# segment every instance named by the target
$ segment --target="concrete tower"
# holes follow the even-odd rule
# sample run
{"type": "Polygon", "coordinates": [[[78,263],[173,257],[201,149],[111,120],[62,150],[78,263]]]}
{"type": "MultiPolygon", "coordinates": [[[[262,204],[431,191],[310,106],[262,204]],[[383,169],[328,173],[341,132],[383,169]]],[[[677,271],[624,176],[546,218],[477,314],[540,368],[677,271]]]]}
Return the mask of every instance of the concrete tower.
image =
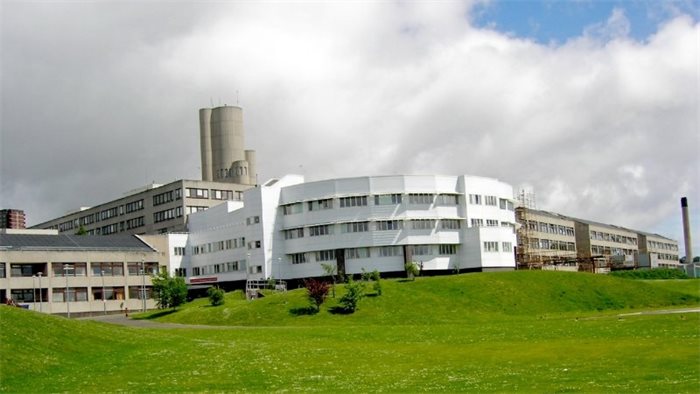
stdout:
{"type": "Polygon", "coordinates": [[[200,135],[202,170],[202,180],[228,182],[251,185],[256,183],[255,162],[255,151],[245,149],[242,108],[234,106],[224,106],[211,109],[207,108],[200,109],[199,113],[200,119],[200,135]]]}

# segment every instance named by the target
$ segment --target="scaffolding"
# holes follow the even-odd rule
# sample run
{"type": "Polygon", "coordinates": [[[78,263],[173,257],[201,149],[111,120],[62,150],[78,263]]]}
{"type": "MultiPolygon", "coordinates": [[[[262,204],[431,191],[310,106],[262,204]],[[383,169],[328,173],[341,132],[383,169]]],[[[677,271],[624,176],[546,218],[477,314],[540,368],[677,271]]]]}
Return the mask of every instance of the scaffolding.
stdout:
{"type": "Polygon", "coordinates": [[[286,292],[287,288],[287,282],[282,280],[268,279],[266,280],[246,280],[246,290],[245,288],[246,299],[249,300],[257,299],[261,294],[260,290],[273,290],[279,292],[286,292]]]}
{"type": "Polygon", "coordinates": [[[516,225],[517,244],[516,255],[516,262],[519,268],[536,269],[542,266],[542,257],[533,246],[531,242],[532,238],[532,230],[529,225],[530,215],[531,211],[536,209],[536,198],[534,192],[521,189],[516,197],[517,204],[515,211],[516,221],[519,225],[516,225]]]}

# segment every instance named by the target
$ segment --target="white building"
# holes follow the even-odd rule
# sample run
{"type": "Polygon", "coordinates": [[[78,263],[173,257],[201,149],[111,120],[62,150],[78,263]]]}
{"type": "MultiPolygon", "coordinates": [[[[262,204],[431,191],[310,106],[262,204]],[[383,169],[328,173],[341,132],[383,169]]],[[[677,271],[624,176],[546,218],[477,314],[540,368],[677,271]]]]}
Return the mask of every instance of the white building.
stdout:
{"type": "Polygon", "coordinates": [[[289,280],[326,275],[320,263],[334,264],[340,273],[357,274],[364,270],[398,274],[404,271],[406,261],[417,262],[426,273],[437,272],[511,270],[515,268],[514,249],[516,238],[514,230],[513,191],[511,186],[495,179],[470,176],[384,176],[335,179],[305,183],[302,176],[288,175],[244,192],[242,201],[229,201],[189,216],[189,237],[169,244],[184,252],[180,267],[170,266],[185,273],[190,285],[222,283],[271,278],[289,280]]]}

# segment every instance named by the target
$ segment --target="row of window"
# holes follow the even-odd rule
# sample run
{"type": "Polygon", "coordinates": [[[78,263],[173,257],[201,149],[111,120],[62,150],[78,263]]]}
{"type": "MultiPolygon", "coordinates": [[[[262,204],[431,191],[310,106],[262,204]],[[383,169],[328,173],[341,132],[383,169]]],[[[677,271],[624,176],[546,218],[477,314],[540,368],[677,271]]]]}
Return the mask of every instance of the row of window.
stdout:
{"type": "MultiPolygon", "coordinates": [[[[10,263],[10,273],[12,277],[19,277],[46,276],[46,263],[10,263]]],[[[88,268],[88,263],[53,263],[51,266],[51,271],[54,277],[73,276],[87,276],[88,268]]],[[[124,276],[124,263],[120,262],[91,262],[89,265],[91,272],[91,276],[124,276]]],[[[145,270],[146,275],[154,275],[158,274],[158,264],[154,262],[147,262],[143,264],[139,262],[127,263],[127,271],[129,276],[140,275],[145,270]]],[[[4,278],[6,274],[6,267],[5,263],[0,263],[0,278],[4,278]]]]}
{"type": "Polygon", "coordinates": [[[558,241],[558,240],[541,239],[534,238],[529,240],[529,246],[534,249],[554,250],[569,251],[576,252],[575,242],[558,241]]]}
{"type": "Polygon", "coordinates": [[[622,248],[597,245],[591,245],[591,251],[592,255],[634,255],[637,251],[637,250],[622,248]]]}
{"type": "Polygon", "coordinates": [[[613,242],[631,245],[637,245],[637,238],[625,236],[621,235],[595,231],[590,231],[590,240],[597,240],[613,242]]]}
{"type": "Polygon", "coordinates": [[[550,223],[540,222],[531,220],[527,222],[528,230],[540,232],[545,233],[556,234],[566,236],[575,237],[575,232],[573,227],[572,227],[550,223]]]}
{"type": "MultiPolygon", "coordinates": [[[[341,233],[349,233],[366,232],[371,230],[376,231],[381,231],[400,230],[404,228],[404,220],[386,220],[384,221],[374,221],[339,223],[340,227],[341,233]]],[[[431,230],[435,228],[438,221],[434,219],[413,219],[406,221],[411,229],[422,230],[431,230]]],[[[334,234],[335,224],[326,224],[322,225],[312,226],[308,227],[308,235],[311,237],[334,234]]],[[[457,230],[461,228],[461,219],[442,219],[439,221],[442,229],[449,230],[457,230]]],[[[285,240],[303,238],[305,234],[304,227],[284,230],[285,240]]]]}
{"type": "MultiPolygon", "coordinates": [[[[193,246],[192,249],[192,254],[195,255],[218,252],[218,251],[227,250],[245,247],[246,244],[244,236],[239,238],[231,239],[212,242],[193,246]]],[[[183,247],[181,250],[183,255],[186,253],[183,247]]]]}
{"type": "MultiPolygon", "coordinates": [[[[483,241],[483,252],[499,252],[499,246],[499,242],[495,241],[483,241]]],[[[513,247],[511,242],[502,242],[500,245],[502,247],[501,251],[505,253],[513,253],[513,247]]]]}
{"type": "Polygon", "coordinates": [[[157,194],[152,197],[153,201],[153,206],[156,206],[174,201],[181,199],[182,189],[176,189],[157,194]]]}
{"type": "Polygon", "coordinates": [[[656,249],[676,251],[678,250],[678,246],[679,245],[670,243],[653,241],[647,241],[648,247],[650,249],[656,249]]]}
{"type": "MultiPolygon", "coordinates": [[[[118,300],[125,300],[125,294],[128,289],[129,299],[147,299],[152,298],[152,286],[129,286],[129,288],[112,286],[103,287],[93,286],[91,289],[92,297],[88,299],[89,292],[87,287],[71,287],[67,289],[63,287],[52,288],[51,302],[76,302],[118,300]]],[[[21,303],[40,302],[38,301],[49,302],[48,289],[40,289],[12,289],[9,296],[16,302],[21,303]]]]}
{"type": "MultiPolygon", "coordinates": [[[[344,249],[344,256],[345,260],[360,259],[374,257],[386,257],[403,256],[403,246],[385,246],[368,248],[370,247],[350,248],[344,249]]],[[[336,261],[336,250],[321,250],[313,252],[297,253],[287,255],[288,262],[292,264],[300,264],[316,262],[336,261]]],[[[424,256],[439,255],[455,255],[458,251],[459,245],[453,244],[441,244],[437,245],[407,245],[412,256],[424,256]]]]}
{"type": "Polygon", "coordinates": [[[154,223],[157,223],[165,221],[174,219],[183,216],[183,210],[181,206],[176,207],[172,208],[161,211],[155,212],[153,215],[154,223]]]}
{"type": "Polygon", "coordinates": [[[658,253],[658,258],[662,260],[678,261],[679,260],[678,255],[674,254],[660,253],[658,253]]]}
{"type": "Polygon", "coordinates": [[[193,276],[207,275],[230,272],[235,272],[240,271],[245,269],[246,263],[245,259],[239,261],[235,261],[215,264],[192,268],[193,276]]]}
{"type": "MultiPolygon", "coordinates": [[[[443,205],[455,205],[459,204],[459,195],[455,194],[408,193],[408,203],[414,205],[430,205],[434,204],[443,205]]],[[[338,204],[340,208],[367,206],[369,199],[367,195],[339,197],[338,204]]],[[[373,195],[374,201],[374,205],[397,205],[402,203],[403,199],[403,194],[381,194],[377,195],[373,195]]],[[[308,211],[331,209],[334,207],[334,199],[330,198],[307,202],[308,211]]],[[[502,209],[513,210],[513,203],[505,199],[499,199],[495,196],[486,196],[487,205],[497,206],[500,200],[502,209]]],[[[298,203],[286,204],[281,207],[284,215],[290,215],[303,212],[303,203],[299,202],[298,203]]],[[[482,196],[478,195],[470,195],[470,203],[475,204],[481,204],[482,196]]]]}
{"type": "Polygon", "coordinates": [[[476,205],[498,206],[501,209],[505,210],[514,211],[514,205],[512,201],[506,199],[498,198],[497,196],[487,195],[469,194],[469,204],[476,205]]]}

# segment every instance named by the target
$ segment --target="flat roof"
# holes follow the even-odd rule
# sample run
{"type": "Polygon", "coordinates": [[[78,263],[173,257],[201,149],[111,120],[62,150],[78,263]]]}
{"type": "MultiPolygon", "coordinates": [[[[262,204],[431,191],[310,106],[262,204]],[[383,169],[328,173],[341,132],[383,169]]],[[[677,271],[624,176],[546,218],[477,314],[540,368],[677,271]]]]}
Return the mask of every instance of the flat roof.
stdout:
{"type": "Polygon", "coordinates": [[[128,234],[122,234],[105,236],[99,235],[80,235],[58,234],[53,235],[41,234],[8,234],[0,233],[0,250],[62,250],[77,251],[86,250],[117,251],[152,252],[156,251],[137,236],[128,234]]]}

